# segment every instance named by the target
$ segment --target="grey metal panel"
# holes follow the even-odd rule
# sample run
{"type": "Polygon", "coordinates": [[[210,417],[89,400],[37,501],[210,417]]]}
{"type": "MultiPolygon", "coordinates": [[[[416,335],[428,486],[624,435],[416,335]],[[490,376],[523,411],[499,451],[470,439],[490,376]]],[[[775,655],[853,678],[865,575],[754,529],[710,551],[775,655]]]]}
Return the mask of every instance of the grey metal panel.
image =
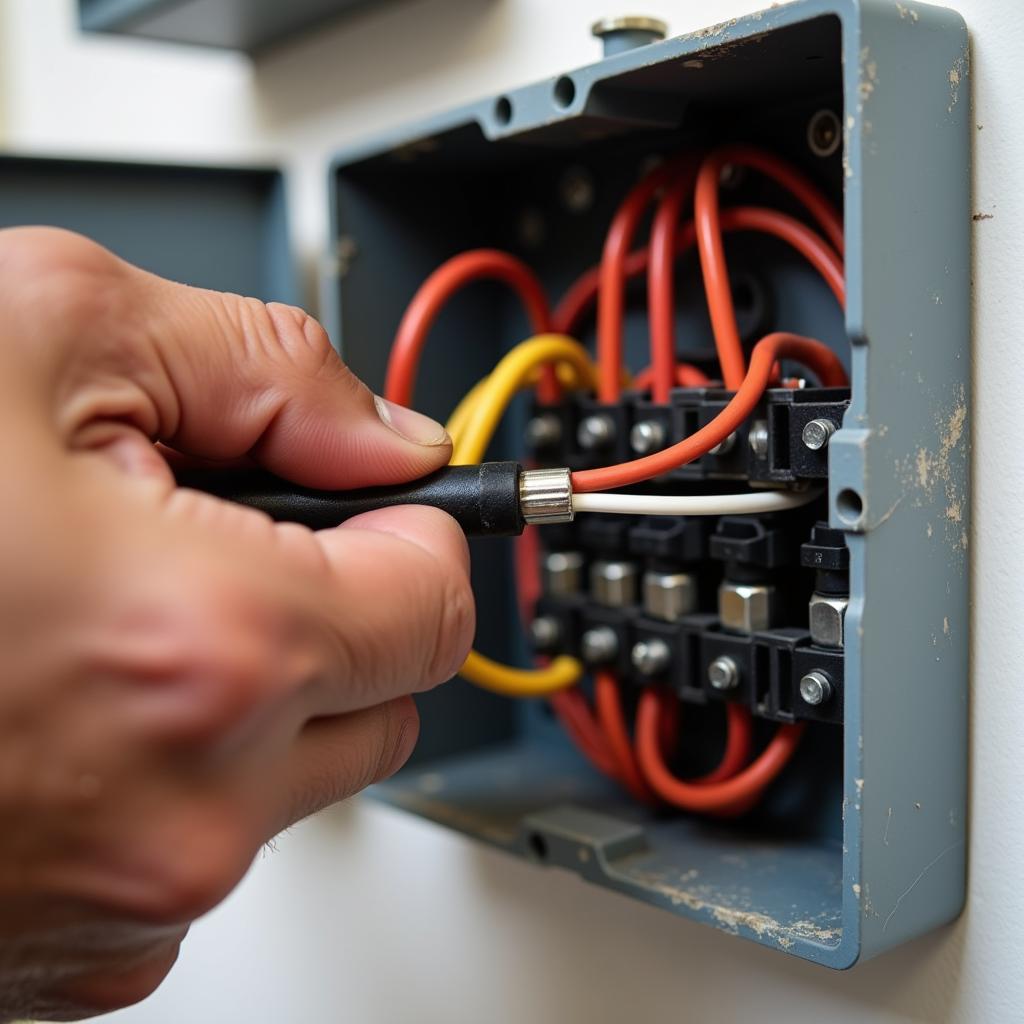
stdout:
{"type": "Polygon", "coordinates": [[[854,350],[853,402],[832,449],[831,496],[833,524],[851,527],[852,601],[848,628],[847,671],[860,683],[846,722],[847,864],[845,926],[862,925],[861,954],[867,956],[955,917],[964,900],[968,646],[967,561],[970,356],[969,58],[967,29],[957,14],[935,8],[876,1],[862,4],[862,18],[848,22],[844,51],[848,97],[846,214],[848,299],[847,323],[854,350]],[[864,511],[857,518],[843,492],[858,496],[864,511]]]}
{"type": "Polygon", "coordinates": [[[373,0],[206,0],[79,0],[81,26],[84,30],[110,32],[168,41],[244,50],[252,52],[311,29],[340,14],[362,7],[369,7],[373,0]]]}
{"type": "Polygon", "coordinates": [[[170,166],[0,155],[0,226],[43,224],[63,227],[88,235],[130,261],[171,279],[217,289],[254,295],[268,301],[296,302],[297,286],[289,248],[283,177],[274,169],[170,166]]]}
{"type": "MultiPolygon", "coordinates": [[[[381,797],[507,849],[569,867],[595,882],[833,967],[845,967],[956,917],[964,899],[967,690],[967,602],[969,335],[969,71],[966,30],[958,15],[926,5],[885,0],[805,0],[617,56],[453,111],[347,151],[330,171],[336,236],[357,254],[336,283],[342,344],[356,368],[378,381],[399,311],[419,281],[444,257],[471,244],[504,244],[528,257],[549,287],[560,288],[598,252],[590,222],[602,226],[637,154],[773,131],[783,152],[792,141],[785,121],[757,123],[780,110],[799,120],[802,103],[838,94],[845,119],[845,148],[836,186],[844,194],[848,296],[842,336],[795,267],[789,284],[796,326],[844,350],[852,340],[853,405],[830,447],[832,523],[848,530],[853,565],[841,772],[832,766],[825,736],[770,794],[765,816],[731,832],[719,824],[653,818],[595,779],[553,735],[541,711],[524,709],[516,744],[438,761],[379,788],[381,797]],[[517,241],[514,222],[535,196],[531,183],[571,161],[594,173],[598,196],[593,210],[575,225],[543,206],[550,227],[544,245],[528,253],[517,241]],[[749,855],[749,869],[729,873],[722,861],[749,855]],[[815,795],[795,792],[813,774],[825,788],[815,795]],[[490,214],[497,200],[509,213],[504,223],[490,214]],[[826,786],[832,778],[843,787],[834,804],[826,786]]],[[[483,292],[458,299],[432,335],[418,400],[437,414],[445,412],[467,381],[524,333],[507,298],[483,292]]],[[[480,617],[503,616],[506,651],[517,631],[490,578],[480,617]]],[[[451,705],[445,728],[472,732],[473,720],[451,705]]]]}

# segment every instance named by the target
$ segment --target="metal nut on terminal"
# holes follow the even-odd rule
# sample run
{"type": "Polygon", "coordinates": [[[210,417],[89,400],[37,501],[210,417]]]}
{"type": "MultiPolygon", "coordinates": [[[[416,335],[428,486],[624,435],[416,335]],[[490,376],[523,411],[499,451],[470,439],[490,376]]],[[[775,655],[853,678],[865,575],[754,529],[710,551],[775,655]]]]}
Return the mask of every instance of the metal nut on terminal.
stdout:
{"type": "Polygon", "coordinates": [[[646,615],[667,622],[675,622],[696,609],[697,591],[695,577],[686,573],[661,572],[652,570],[645,573],[643,577],[643,607],[646,615]]]}
{"type": "Polygon", "coordinates": [[[606,607],[621,608],[635,604],[637,595],[637,567],[629,561],[602,560],[593,562],[590,572],[590,585],[593,598],[596,602],[606,607]]]}
{"type": "Polygon", "coordinates": [[[545,592],[555,595],[565,596],[577,593],[582,588],[583,582],[584,555],[577,551],[552,551],[545,554],[542,561],[542,579],[545,592]]]}
{"type": "Polygon", "coordinates": [[[749,633],[769,628],[772,624],[776,590],[774,586],[763,584],[740,583],[726,580],[719,586],[718,597],[719,618],[724,627],[736,631],[749,633]]]}
{"type": "Polygon", "coordinates": [[[836,649],[844,648],[844,629],[845,615],[850,600],[846,597],[814,592],[810,600],[809,607],[809,628],[812,640],[818,646],[836,649]]]}

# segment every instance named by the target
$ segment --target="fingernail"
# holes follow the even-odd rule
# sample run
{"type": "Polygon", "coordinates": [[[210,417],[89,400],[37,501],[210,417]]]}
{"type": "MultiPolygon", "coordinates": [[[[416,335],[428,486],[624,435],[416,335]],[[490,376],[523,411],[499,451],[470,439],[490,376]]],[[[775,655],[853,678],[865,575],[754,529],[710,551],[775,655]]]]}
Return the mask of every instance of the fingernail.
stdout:
{"type": "Polygon", "coordinates": [[[438,422],[416,411],[392,402],[378,396],[374,396],[376,410],[381,421],[402,438],[413,443],[424,446],[438,446],[448,442],[449,438],[445,428],[438,422]]]}

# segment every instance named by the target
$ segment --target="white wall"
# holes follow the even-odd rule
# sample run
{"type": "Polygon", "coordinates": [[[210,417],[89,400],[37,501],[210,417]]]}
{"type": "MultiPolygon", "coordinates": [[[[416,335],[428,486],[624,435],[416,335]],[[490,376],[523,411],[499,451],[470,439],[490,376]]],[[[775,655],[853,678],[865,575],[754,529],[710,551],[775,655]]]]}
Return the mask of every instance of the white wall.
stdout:
{"type": "MultiPolygon", "coordinates": [[[[943,1021],[990,1024],[1024,1020],[1024,908],[1020,851],[1024,843],[1020,756],[1024,701],[1024,588],[1022,459],[1018,418],[1024,363],[1019,316],[1024,230],[1024,146],[1018,126],[1024,105],[1024,6],[1017,0],[958,0],[972,30],[976,133],[975,210],[994,215],[975,225],[975,291],[973,744],[969,905],[957,925],[844,975],[833,974],[481,849],[442,830],[369,803],[353,803],[305,824],[280,840],[278,852],[261,858],[233,898],[193,929],[173,976],[151,1001],[109,1019],[140,1024],[207,1022],[510,1022],[813,1021],[943,1021]]],[[[350,139],[592,59],[598,53],[587,28],[595,17],[621,9],[609,0],[414,0],[388,5],[251,65],[242,57],[74,36],[70,0],[0,0],[0,127],[6,148],[192,160],[285,157],[292,172],[298,246],[311,269],[325,237],[324,166],[327,154],[350,139]]],[[[647,1],[639,6],[683,32],[767,5],[765,0],[647,1]]]]}

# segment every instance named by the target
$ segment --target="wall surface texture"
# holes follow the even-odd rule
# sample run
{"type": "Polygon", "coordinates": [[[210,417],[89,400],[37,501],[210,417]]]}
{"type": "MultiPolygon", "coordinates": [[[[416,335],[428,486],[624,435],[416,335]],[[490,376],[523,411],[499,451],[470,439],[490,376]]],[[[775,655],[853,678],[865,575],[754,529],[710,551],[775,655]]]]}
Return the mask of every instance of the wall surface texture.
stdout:
{"type": "MultiPolygon", "coordinates": [[[[126,1024],[352,1022],[356,1024],[564,1022],[876,1022],[919,1021],[1003,1024],[1024,1019],[1024,900],[1021,882],[1024,811],[1020,764],[1024,651],[1024,538],[1024,462],[1019,443],[1024,354],[1017,317],[1024,256],[1024,142],[1015,127],[1024,107],[1024,6],[1017,0],[958,0],[973,35],[975,147],[975,226],[973,648],[970,888],[967,911],[956,925],[845,974],[834,974],[481,849],[436,827],[366,802],[355,802],[297,827],[258,860],[236,894],[192,930],[175,972],[156,995],[141,1006],[104,1018],[126,1024]]],[[[408,0],[384,5],[259,59],[76,35],[71,0],[0,0],[0,144],[5,150],[185,161],[280,161],[289,168],[296,246],[304,264],[310,303],[326,237],[325,166],[329,152],[368,134],[596,58],[588,26],[597,16],[622,12],[607,0],[408,0]]],[[[682,32],[755,10],[765,0],[647,0],[640,6],[682,32]]]]}

